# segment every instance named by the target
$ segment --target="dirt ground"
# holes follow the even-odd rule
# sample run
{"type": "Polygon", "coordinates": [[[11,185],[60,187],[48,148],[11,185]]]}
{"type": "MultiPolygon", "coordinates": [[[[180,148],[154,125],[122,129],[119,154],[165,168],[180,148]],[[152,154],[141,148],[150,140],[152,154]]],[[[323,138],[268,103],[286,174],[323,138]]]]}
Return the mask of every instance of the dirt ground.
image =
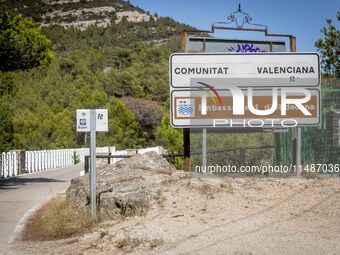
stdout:
{"type": "Polygon", "coordinates": [[[19,241],[1,250],[1,254],[46,254],[71,254],[76,255],[99,254],[103,255],[116,254],[235,254],[309,254],[340,254],[340,178],[304,179],[256,178],[252,177],[242,178],[209,178],[187,177],[180,175],[176,178],[170,178],[160,184],[159,198],[152,202],[145,215],[132,217],[103,223],[92,232],[80,237],[57,241],[39,242],[23,242],[19,241]]]}

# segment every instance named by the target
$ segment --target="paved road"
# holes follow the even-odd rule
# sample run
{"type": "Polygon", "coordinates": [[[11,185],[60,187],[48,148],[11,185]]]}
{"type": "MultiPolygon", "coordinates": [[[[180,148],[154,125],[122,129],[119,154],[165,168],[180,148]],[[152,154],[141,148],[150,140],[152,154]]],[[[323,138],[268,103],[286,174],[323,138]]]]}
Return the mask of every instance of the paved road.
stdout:
{"type": "Polygon", "coordinates": [[[61,192],[63,192],[68,188],[71,179],[80,175],[80,172],[83,168],[83,164],[70,167],[25,175],[7,179],[0,179],[0,246],[1,246],[9,242],[17,225],[26,212],[35,207],[45,202],[49,199],[61,192]]]}

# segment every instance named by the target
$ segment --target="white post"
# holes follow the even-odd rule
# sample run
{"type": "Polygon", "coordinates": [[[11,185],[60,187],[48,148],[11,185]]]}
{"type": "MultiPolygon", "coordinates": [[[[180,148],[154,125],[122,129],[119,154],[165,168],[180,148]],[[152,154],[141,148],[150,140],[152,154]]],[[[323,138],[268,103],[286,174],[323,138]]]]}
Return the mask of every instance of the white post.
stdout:
{"type": "Polygon", "coordinates": [[[48,150],[47,153],[47,169],[50,170],[51,168],[51,150],[48,150]]]}
{"type": "Polygon", "coordinates": [[[36,160],[35,162],[36,158],[35,151],[31,151],[32,157],[32,172],[35,172],[36,162],[36,160]]]}
{"type": "Polygon", "coordinates": [[[63,167],[63,150],[60,150],[60,167],[63,167]]]}
{"type": "Polygon", "coordinates": [[[13,176],[13,167],[14,169],[13,162],[13,154],[10,152],[6,153],[8,154],[8,160],[9,158],[8,162],[9,160],[8,175],[9,177],[13,176]]]}
{"type": "Polygon", "coordinates": [[[66,158],[67,154],[67,150],[65,148],[63,151],[64,162],[64,166],[63,164],[64,168],[67,164],[66,158]]]}
{"type": "Polygon", "coordinates": [[[29,172],[27,171],[29,171],[29,167],[28,164],[29,166],[28,152],[29,151],[25,151],[25,171],[29,172]]]}
{"type": "Polygon", "coordinates": [[[56,167],[56,150],[53,150],[52,153],[52,168],[55,169],[56,167]]]}
{"type": "Polygon", "coordinates": [[[63,150],[59,150],[59,167],[58,165],[59,168],[62,167],[63,162],[62,151],[63,150]]]}
{"type": "Polygon", "coordinates": [[[5,170],[5,177],[6,179],[9,175],[9,155],[10,154],[6,153],[6,158],[5,163],[6,161],[5,170]]]}
{"type": "Polygon", "coordinates": [[[68,148],[66,151],[66,160],[67,164],[65,165],[70,166],[71,165],[70,162],[70,151],[68,148]]]}
{"type": "Polygon", "coordinates": [[[35,163],[34,173],[35,172],[39,171],[38,170],[38,151],[34,151],[35,163]]]}
{"type": "Polygon", "coordinates": [[[42,169],[42,151],[38,151],[38,159],[39,171],[43,170],[42,169]]]}
{"type": "Polygon", "coordinates": [[[46,170],[46,152],[44,149],[42,152],[42,169],[43,171],[46,170]]]}
{"type": "Polygon", "coordinates": [[[59,168],[62,167],[63,162],[62,151],[63,150],[59,150],[59,168]]]}
{"type": "Polygon", "coordinates": [[[13,170],[13,160],[12,153],[10,152],[7,153],[8,157],[8,177],[10,177],[14,174],[12,174],[13,170]]]}
{"type": "Polygon", "coordinates": [[[26,168],[29,174],[30,172],[31,174],[31,170],[32,164],[31,166],[32,162],[31,157],[31,153],[32,152],[28,151],[26,153],[26,160],[27,168],[26,168]]]}
{"type": "Polygon", "coordinates": [[[56,164],[57,162],[56,167],[57,168],[61,167],[60,166],[60,150],[57,150],[56,152],[57,156],[56,154],[57,160],[56,164]]]}
{"type": "Polygon", "coordinates": [[[63,153],[63,167],[67,166],[66,165],[66,151],[64,148],[63,153]]]}
{"type": "Polygon", "coordinates": [[[17,176],[18,174],[18,165],[17,158],[17,154],[18,153],[14,152],[13,153],[14,158],[13,156],[14,166],[14,176],[17,176]]]}
{"type": "Polygon", "coordinates": [[[44,150],[44,159],[45,171],[48,170],[48,151],[46,150],[44,150]]]}
{"type": "Polygon", "coordinates": [[[69,165],[72,166],[73,164],[73,152],[70,148],[69,150],[69,165]]]}

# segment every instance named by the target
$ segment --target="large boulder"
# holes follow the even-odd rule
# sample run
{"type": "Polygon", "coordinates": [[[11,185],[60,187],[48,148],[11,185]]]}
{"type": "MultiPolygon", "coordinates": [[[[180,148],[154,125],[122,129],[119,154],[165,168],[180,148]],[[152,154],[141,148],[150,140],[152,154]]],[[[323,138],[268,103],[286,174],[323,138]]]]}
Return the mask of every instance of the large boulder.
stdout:
{"type": "MultiPolygon", "coordinates": [[[[148,206],[151,200],[157,196],[157,191],[160,183],[176,170],[160,155],[154,152],[149,152],[141,155],[136,155],[118,162],[114,165],[103,165],[98,167],[96,175],[97,181],[97,209],[102,218],[114,219],[123,216],[129,216],[143,213],[148,206]]],[[[87,173],[85,176],[76,178],[71,181],[71,185],[66,193],[73,203],[82,208],[87,207],[90,203],[89,177],[87,173]]]]}

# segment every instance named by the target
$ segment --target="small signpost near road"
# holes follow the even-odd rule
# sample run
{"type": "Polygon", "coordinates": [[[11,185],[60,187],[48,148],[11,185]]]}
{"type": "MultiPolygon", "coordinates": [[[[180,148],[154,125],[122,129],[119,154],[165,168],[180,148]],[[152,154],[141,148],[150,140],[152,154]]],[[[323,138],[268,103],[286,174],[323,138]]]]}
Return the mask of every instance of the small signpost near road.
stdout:
{"type": "Polygon", "coordinates": [[[91,212],[92,219],[96,219],[96,132],[108,132],[108,109],[77,109],[77,132],[90,132],[90,181],[89,179],[90,184],[91,212]]]}

